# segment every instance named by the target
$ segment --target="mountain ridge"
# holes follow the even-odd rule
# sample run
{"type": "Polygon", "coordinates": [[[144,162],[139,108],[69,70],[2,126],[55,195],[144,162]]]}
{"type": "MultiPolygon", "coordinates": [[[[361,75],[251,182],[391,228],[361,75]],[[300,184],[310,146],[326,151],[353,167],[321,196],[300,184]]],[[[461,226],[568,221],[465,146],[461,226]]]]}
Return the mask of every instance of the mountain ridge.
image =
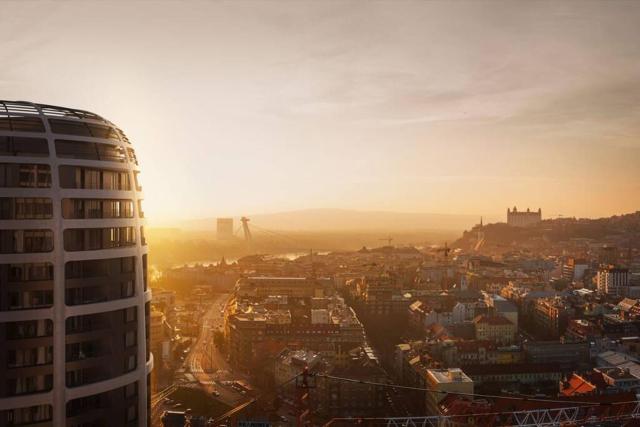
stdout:
{"type": "MultiPolygon", "coordinates": [[[[381,210],[356,210],[332,208],[312,208],[261,214],[248,215],[250,227],[254,226],[259,228],[295,231],[340,231],[355,230],[360,231],[383,230],[393,231],[408,230],[441,230],[462,231],[470,228],[480,220],[480,215],[385,211],[381,210]]],[[[210,230],[216,228],[216,217],[211,217],[185,221],[181,228],[195,230],[210,230]]],[[[240,226],[239,217],[233,216],[235,229],[240,226]]]]}

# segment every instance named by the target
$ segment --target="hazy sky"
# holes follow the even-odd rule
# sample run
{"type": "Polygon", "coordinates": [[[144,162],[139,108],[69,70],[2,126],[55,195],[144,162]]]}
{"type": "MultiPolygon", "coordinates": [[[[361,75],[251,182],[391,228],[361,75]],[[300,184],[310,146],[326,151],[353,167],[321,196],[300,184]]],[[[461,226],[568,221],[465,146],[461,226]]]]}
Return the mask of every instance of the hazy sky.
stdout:
{"type": "Polygon", "coordinates": [[[507,206],[542,207],[544,215],[600,216],[640,210],[640,2],[516,2],[464,2],[282,1],[278,2],[30,1],[4,2],[0,11],[0,98],[31,101],[89,109],[115,122],[131,137],[142,163],[146,213],[154,220],[229,214],[246,214],[319,207],[482,214],[502,213],[507,206]]]}

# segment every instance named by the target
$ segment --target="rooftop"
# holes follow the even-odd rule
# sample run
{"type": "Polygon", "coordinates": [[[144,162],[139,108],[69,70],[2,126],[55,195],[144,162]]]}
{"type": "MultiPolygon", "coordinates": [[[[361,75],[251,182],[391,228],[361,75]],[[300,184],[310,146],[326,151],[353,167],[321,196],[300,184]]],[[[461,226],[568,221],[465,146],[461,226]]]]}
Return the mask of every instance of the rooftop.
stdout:
{"type": "Polygon", "coordinates": [[[465,382],[472,383],[473,381],[470,377],[465,374],[460,368],[451,368],[447,369],[427,369],[427,375],[432,378],[435,382],[440,384],[451,383],[465,382]]]}
{"type": "Polygon", "coordinates": [[[505,317],[501,315],[492,316],[484,315],[479,315],[474,319],[474,323],[484,323],[494,325],[512,325],[514,324],[505,317]]]}

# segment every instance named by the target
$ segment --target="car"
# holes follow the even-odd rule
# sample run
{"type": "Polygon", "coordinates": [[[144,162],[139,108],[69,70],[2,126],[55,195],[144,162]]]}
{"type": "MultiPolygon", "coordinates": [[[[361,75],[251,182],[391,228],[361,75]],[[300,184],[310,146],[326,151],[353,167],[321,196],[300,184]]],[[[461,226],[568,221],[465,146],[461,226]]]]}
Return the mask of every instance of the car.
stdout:
{"type": "Polygon", "coordinates": [[[213,396],[218,397],[220,396],[220,392],[216,390],[212,391],[211,393],[213,396]]]}
{"type": "Polygon", "coordinates": [[[285,415],[282,415],[279,417],[281,421],[286,422],[290,421],[289,420],[285,415]]]}

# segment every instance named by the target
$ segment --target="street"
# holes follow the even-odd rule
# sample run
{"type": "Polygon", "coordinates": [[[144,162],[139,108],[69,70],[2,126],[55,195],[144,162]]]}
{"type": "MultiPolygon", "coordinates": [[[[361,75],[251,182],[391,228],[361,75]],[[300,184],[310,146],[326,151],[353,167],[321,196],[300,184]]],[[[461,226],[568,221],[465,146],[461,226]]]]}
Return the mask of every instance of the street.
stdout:
{"type": "Polygon", "coordinates": [[[234,374],[225,357],[215,346],[213,337],[215,331],[222,331],[223,325],[223,313],[224,307],[230,294],[220,294],[212,301],[211,306],[204,316],[200,334],[196,343],[192,346],[191,350],[184,363],[184,368],[189,371],[203,388],[210,394],[216,392],[220,394],[216,398],[226,404],[234,407],[246,399],[245,395],[222,383],[230,384],[236,380],[241,379],[245,380],[244,375],[234,374]]]}
{"type": "Polygon", "coordinates": [[[235,407],[249,400],[251,398],[232,384],[237,380],[247,381],[246,376],[234,373],[225,357],[214,344],[214,332],[223,330],[224,307],[229,298],[229,294],[216,294],[203,317],[199,335],[197,339],[190,349],[188,354],[183,363],[182,369],[186,374],[184,379],[176,379],[173,385],[152,397],[152,417],[154,426],[161,426],[160,417],[165,410],[183,410],[188,408],[188,401],[176,408],[175,402],[168,403],[165,401],[179,385],[198,387],[206,391],[208,395],[231,407],[235,407]]]}

